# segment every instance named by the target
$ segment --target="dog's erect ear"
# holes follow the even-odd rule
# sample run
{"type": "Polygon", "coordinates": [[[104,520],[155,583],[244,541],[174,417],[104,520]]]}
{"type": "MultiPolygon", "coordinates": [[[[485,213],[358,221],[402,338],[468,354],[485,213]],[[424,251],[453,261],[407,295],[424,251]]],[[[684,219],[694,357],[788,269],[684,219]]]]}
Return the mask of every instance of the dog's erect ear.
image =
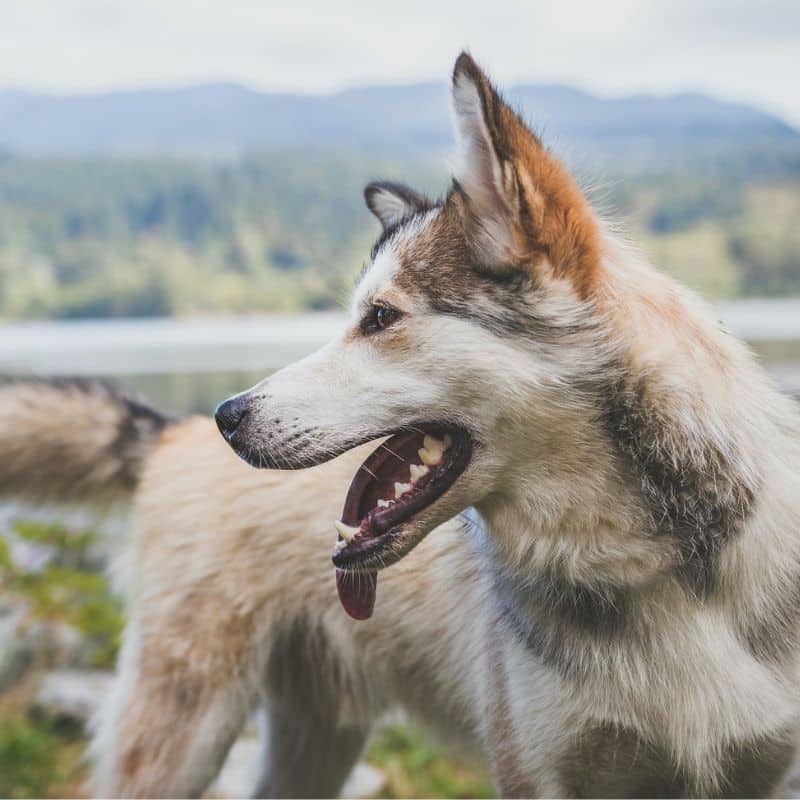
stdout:
{"type": "Polygon", "coordinates": [[[365,187],[364,195],[366,203],[371,212],[376,216],[385,230],[397,224],[402,220],[414,214],[431,208],[432,204],[426,197],[404,185],[391,182],[372,182],[365,187]]]}
{"type": "Polygon", "coordinates": [[[497,267],[517,260],[514,230],[520,212],[518,179],[504,138],[505,126],[499,115],[507,108],[491,85],[487,77],[468,53],[462,53],[456,62],[453,74],[453,106],[459,151],[455,177],[468,202],[469,226],[472,242],[485,266],[497,267]]]}
{"type": "Polygon", "coordinates": [[[540,261],[544,255],[555,273],[572,277],[582,294],[588,289],[588,274],[577,274],[578,269],[596,272],[599,259],[599,239],[597,223],[585,199],[567,171],[543,146],[539,140],[496,91],[485,74],[468,53],[462,53],[456,61],[453,74],[453,104],[460,159],[454,175],[458,194],[463,200],[466,233],[478,259],[487,268],[504,270],[540,261]]]}

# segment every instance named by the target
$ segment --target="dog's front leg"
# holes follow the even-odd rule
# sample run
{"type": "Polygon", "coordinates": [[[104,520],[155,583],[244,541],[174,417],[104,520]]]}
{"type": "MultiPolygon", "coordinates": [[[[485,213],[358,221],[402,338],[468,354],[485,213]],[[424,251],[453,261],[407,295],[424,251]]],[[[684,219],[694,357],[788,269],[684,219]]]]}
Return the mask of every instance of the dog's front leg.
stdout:
{"type": "Polygon", "coordinates": [[[240,732],[248,711],[254,706],[257,689],[256,671],[243,661],[240,675],[226,677],[205,669],[207,656],[197,642],[182,669],[164,659],[163,642],[157,637],[150,638],[148,646],[141,646],[136,623],[128,626],[113,690],[105,699],[96,720],[92,748],[94,758],[92,788],[96,797],[200,797],[220,770],[231,746],[240,732]]]}

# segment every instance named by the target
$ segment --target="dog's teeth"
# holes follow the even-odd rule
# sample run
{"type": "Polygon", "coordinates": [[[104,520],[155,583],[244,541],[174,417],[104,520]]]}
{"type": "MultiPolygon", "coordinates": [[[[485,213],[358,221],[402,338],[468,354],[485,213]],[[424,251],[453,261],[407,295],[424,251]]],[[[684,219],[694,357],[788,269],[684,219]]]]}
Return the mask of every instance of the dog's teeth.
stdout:
{"type": "Polygon", "coordinates": [[[443,450],[444,448],[444,442],[431,435],[425,435],[424,437],[423,444],[425,448],[430,451],[443,450]]]}
{"type": "Polygon", "coordinates": [[[437,465],[441,460],[442,455],[445,448],[445,443],[437,438],[430,435],[425,435],[423,442],[423,448],[418,451],[420,459],[424,465],[429,466],[437,465]]]}
{"type": "Polygon", "coordinates": [[[344,541],[348,543],[352,541],[360,528],[349,526],[340,521],[336,521],[334,524],[337,531],[344,541]]]}
{"type": "Polygon", "coordinates": [[[334,554],[338,554],[343,549],[347,546],[347,542],[342,539],[337,539],[334,545],[334,554]]]}
{"type": "Polygon", "coordinates": [[[377,507],[380,508],[385,508],[391,505],[392,503],[390,500],[380,499],[377,502],[377,507]]]}
{"type": "Polygon", "coordinates": [[[432,453],[423,447],[418,450],[418,455],[422,463],[427,466],[435,466],[441,461],[441,455],[436,453],[432,453]]]}
{"type": "Polygon", "coordinates": [[[400,498],[403,494],[411,489],[411,483],[406,483],[396,482],[394,485],[395,494],[395,498],[400,498]]]}
{"type": "Polygon", "coordinates": [[[411,464],[410,467],[410,478],[412,482],[416,482],[423,477],[429,472],[429,467],[422,465],[411,464]]]}

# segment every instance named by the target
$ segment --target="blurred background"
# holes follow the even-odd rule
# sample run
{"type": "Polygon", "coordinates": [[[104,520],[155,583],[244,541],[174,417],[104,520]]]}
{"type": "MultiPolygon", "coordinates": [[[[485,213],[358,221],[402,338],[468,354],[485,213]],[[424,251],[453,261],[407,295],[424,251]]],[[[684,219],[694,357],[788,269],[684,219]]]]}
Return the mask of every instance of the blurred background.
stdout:
{"type": "MultiPolygon", "coordinates": [[[[570,164],[599,208],[656,263],[716,303],[720,318],[750,342],[782,385],[800,392],[800,6],[792,0],[618,0],[583,2],[406,2],[382,7],[354,0],[305,2],[32,0],[0,2],[0,373],[85,374],[116,378],[174,413],[209,412],[217,402],[320,344],[341,325],[341,310],[378,229],[360,195],[370,178],[396,178],[437,195],[447,190],[447,161],[452,152],[447,86],[454,57],[469,47],[548,144],[570,164]]],[[[103,565],[125,534],[122,520],[91,530],[84,519],[56,517],[14,507],[0,512],[0,796],[81,795],[83,723],[113,664],[123,615],[103,576],[103,565]]],[[[393,725],[371,747],[355,793],[394,796],[487,796],[491,791],[483,770],[440,752],[412,729],[393,725]]],[[[254,739],[245,735],[215,792],[229,796],[243,793],[254,739]]]]}

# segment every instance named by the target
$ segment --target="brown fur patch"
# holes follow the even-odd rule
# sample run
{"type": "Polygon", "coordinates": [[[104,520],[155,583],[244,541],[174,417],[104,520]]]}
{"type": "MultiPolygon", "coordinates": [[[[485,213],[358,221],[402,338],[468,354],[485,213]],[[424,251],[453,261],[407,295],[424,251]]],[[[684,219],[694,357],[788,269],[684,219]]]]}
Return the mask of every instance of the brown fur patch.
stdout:
{"type": "MultiPolygon", "coordinates": [[[[517,211],[511,224],[517,252],[518,265],[532,271],[545,260],[550,264],[556,277],[569,279],[582,299],[594,296],[600,278],[601,262],[601,242],[599,229],[591,209],[567,170],[542,144],[517,114],[503,99],[484,73],[467,53],[462,53],[454,68],[454,82],[463,74],[477,87],[483,110],[483,115],[495,153],[504,175],[504,187],[510,207],[517,211]]],[[[472,230],[478,220],[471,219],[469,203],[460,192],[455,192],[455,202],[461,202],[468,240],[474,237],[472,230]]]]}
{"type": "Polygon", "coordinates": [[[141,697],[133,697],[121,718],[125,735],[120,740],[120,750],[118,756],[118,780],[116,790],[118,796],[133,797],[163,796],[165,787],[170,786],[174,773],[181,763],[195,724],[202,718],[203,709],[198,703],[193,710],[188,710],[175,703],[175,695],[166,688],[145,684],[138,688],[148,693],[147,703],[143,702],[141,697]],[[154,706],[159,708],[159,714],[151,713],[154,706]]]}

